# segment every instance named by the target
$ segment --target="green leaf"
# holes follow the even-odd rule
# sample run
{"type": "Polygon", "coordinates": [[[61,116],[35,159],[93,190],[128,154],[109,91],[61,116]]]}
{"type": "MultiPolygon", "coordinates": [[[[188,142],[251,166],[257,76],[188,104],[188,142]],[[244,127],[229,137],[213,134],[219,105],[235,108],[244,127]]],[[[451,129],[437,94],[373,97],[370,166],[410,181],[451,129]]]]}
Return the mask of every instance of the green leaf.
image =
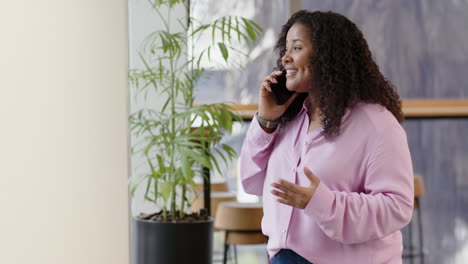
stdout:
{"type": "Polygon", "coordinates": [[[207,51],[208,55],[208,60],[211,61],[211,47],[212,46],[208,47],[208,53],[207,51]]]}
{"type": "Polygon", "coordinates": [[[218,21],[216,21],[211,25],[212,27],[212,42],[214,45],[215,39],[215,35],[216,25],[218,21]]]}
{"type": "Polygon", "coordinates": [[[167,100],[162,107],[161,110],[163,112],[166,110],[169,105],[169,103],[172,101],[168,100],[167,100]]]}
{"type": "Polygon", "coordinates": [[[185,183],[189,183],[192,178],[193,180],[193,170],[191,170],[192,164],[193,163],[189,160],[188,155],[185,154],[185,152],[183,152],[181,162],[182,172],[185,180],[184,181],[185,183]]]}
{"type": "Polygon", "coordinates": [[[238,34],[237,33],[238,39],[239,43],[241,39],[241,37],[240,39],[241,35],[239,27],[239,21],[237,16],[235,19],[236,22],[236,26],[235,30],[238,34]]]}
{"type": "Polygon", "coordinates": [[[162,198],[163,196],[164,201],[167,201],[169,198],[171,194],[172,190],[173,183],[170,181],[165,181],[160,183],[160,191],[162,198]]]}
{"type": "Polygon", "coordinates": [[[220,149],[216,147],[215,149],[214,147],[214,152],[215,150],[218,154],[220,158],[221,157],[224,163],[224,164],[228,164],[228,160],[226,159],[225,154],[224,152],[220,151],[220,149]]]}
{"type": "Polygon", "coordinates": [[[229,133],[233,132],[232,131],[232,117],[230,113],[227,109],[223,108],[220,108],[220,119],[222,127],[229,133]]]}
{"type": "Polygon", "coordinates": [[[229,54],[228,55],[228,50],[225,45],[224,43],[220,42],[218,42],[218,45],[223,57],[225,61],[227,61],[229,54]]]}
{"type": "MultiPolygon", "coordinates": [[[[151,67],[147,61],[141,53],[139,53],[139,56],[142,61],[143,62],[145,66],[147,71],[149,71],[153,76],[154,74],[154,72],[153,72],[151,67]]],[[[151,82],[153,85],[156,90],[158,87],[158,86],[154,79],[152,79],[151,82]]]]}
{"type": "Polygon", "coordinates": [[[197,152],[192,150],[188,150],[186,153],[186,154],[205,167],[211,169],[212,167],[212,166],[209,161],[206,155],[204,154],[197,153],[197,152]]]}
{"type": "Polygon", "coordinates": [[[176,4],[182,1],[180,0],[169,0],[168,3],[169,3],[169,7],[171,8],[176,4]]]}
{"type": "Polygon", "coordinates": [[[224,16],[222,19],[221,34],[222,32],[222,41],[224,44],[226,32],[225,29],[226,23],[226,19],[224,16]]]}
{"type": "Polygon", "coordinates": [[[165,169],[163,157],[161,155],[157,154],[156,156],[157,158],[159,169],[162,172],[160,173],[164,173],[164,169],[165,169]]]}
{"type": "Polygon", "coordinates": [[[229,17],[228,20],[228,28],[227,35],[230,42],[232,36],[231,35],[231,31],[232,27],[231,22],[232,24],[232,17],[229,17]]]}
{"type": "Polygon", "coordinates": [[[190,37],[192,37],[196,35],[197,33],[202,32],[208,28],[211,27],[211,24],[206,24],[202,25],[195,29],[190,35],[190,37]]]}
{"type": "Polygon", "coordinates": [[[155,169],[150,158],[149,159],[148,155],[145,155],[149,166],[150,166],[151,171],[154,175],[155,172],[155,169]]]}
{"type": "Polygon", "coordinates": [[[255,40],[257,36],[256,35],[253,28],[245,18],[242,18],[243,21],[245,25],[245,28],[251,40],[255,40]]]}
{"type": "Polygon", "coordinates": [[[225,144],[221,144],[221,146],[226,153],[227,153],[229,158],[231,159],[237,156],[236,151],[229,146],[225,144]]]}
{"type": "Polygon", "coordinates": [[[222,172],[219,166],[219,164],[216,158],[210,154],[210,159],[212,164],[213,162],[214,166],[214,167],[217,172],[221,174],[222,172]]]}
{"type": "Polygon", "coordinates": [[[135,194],[136,190],[141,183],[145,178],[146,177],[142,177],[132,176],[129,180],[130,188],[130,192],[132,196],[135,194]]]}
{"type": "Polygon", "coordinates": [[[200,63],[203,56],[206,51],[206,49],[204,49],[200,54],[197,60],[196,67],[199,68],[200,68],[200,63]]]}
{"type": "MultiPolygon", "coordinates": [[[[151,185],[153,179],[152,178],[148,178],[147,185],[145,191],[145,196],[149,196],[148,195],[151,185]]],[[[157,194],[157,193],[154,194],[156,198],[157,194]]],[[[157,185],[157,182],[153,183],[156,185],[157,185]]]]}

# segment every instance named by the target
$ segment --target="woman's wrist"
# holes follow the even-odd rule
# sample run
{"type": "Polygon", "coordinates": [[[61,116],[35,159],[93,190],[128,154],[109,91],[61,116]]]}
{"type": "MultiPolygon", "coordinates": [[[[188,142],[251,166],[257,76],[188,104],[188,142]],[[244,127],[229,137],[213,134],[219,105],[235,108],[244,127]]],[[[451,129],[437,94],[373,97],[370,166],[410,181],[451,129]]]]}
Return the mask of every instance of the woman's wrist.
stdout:
{"type": "Polygon", "coordinates": [[[260,117],[257,112],[255,115],[256,118],[259,123],[265,131],[270,133],[274,131],[278,126],[280,122],[279,123],[279,119],[275,120],[267,120],[260,117]]]}

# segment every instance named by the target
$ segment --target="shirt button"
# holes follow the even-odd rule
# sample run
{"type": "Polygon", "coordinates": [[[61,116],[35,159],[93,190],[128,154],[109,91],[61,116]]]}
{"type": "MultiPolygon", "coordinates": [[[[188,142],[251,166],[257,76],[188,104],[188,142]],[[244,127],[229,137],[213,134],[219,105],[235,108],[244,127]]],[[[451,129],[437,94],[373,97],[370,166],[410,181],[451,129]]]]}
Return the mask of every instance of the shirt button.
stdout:
{"type": "Polygon", "coordinates": [[[286,231],[287,230],[282,230],[282,233],[285,233],[286,231]]]}
{"type": "Polygon", "coordinates": [[[268,144],[268,140],[265,140],[265,144],[268,144]]]}

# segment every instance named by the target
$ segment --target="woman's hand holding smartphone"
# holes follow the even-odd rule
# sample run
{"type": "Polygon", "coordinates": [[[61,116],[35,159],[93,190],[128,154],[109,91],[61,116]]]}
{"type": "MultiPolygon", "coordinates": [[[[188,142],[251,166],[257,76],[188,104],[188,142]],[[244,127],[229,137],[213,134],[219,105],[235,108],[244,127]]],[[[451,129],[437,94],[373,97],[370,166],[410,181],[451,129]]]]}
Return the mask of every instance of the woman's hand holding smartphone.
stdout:
{"type": "Polygon", "coordinates": [[[294,93],[294,92],[288,90],[286,86],[286,82],[287,80],[286,75],[287,71],[284,69],[280,72],[282,72],[282,74],[278,76],[276,76],[276,83],[272,83],[270,84],[271,90],[271,94],[276,104],[281,105],[285,103],[294,93]]]}
{"type": "Polygon", "coordinates": [[[279,119],[298,95],[297,93],[287,90],[286,85],[286,72],[279,70],[274,70],[271,74],[265,77],[260,88],[259,103],[258,116],[264,119],[273,121],[279,119]]]}

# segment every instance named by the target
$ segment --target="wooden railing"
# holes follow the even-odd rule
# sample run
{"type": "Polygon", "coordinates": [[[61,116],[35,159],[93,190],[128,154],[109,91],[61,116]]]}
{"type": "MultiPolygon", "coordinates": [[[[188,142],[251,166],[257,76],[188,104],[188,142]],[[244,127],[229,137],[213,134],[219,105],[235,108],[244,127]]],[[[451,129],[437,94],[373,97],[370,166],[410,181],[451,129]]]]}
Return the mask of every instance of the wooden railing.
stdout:
{"type": "MultiPolygon", "coordinates": [[[[416,100],[403,100],[402,105],[403,111],[406,118],[449,118],[468,117],[468,99],[420,99],[416,100]]],[[[257,110],[258,106],[255,104],[236,104],[232,106],[237,114],[241,116],[244,120],[248,120],[252,118],[257,110]]]]}
{"type": "Polygon", "coordinates": [[[414,117],[414,118],[435,117],[468,117],[468,99],[438,99],[424,100],[403,100],[403,110],[405,117],[409,118],[414,117]]]}

